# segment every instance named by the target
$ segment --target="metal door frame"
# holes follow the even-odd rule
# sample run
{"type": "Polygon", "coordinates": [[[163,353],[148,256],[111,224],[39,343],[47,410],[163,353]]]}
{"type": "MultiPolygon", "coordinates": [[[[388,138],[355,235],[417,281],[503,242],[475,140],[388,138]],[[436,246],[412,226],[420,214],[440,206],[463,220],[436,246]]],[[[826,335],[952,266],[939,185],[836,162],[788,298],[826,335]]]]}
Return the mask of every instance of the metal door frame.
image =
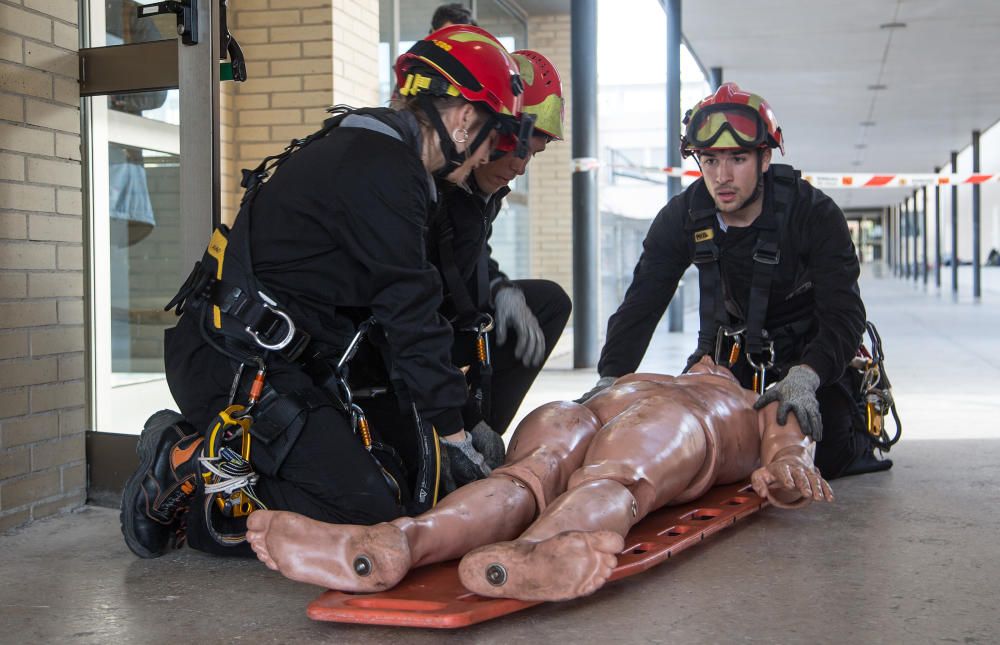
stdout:
{"type": "Polygon", "coordinates": [[[108,182],[107,103],[89,97],[158,89],[180,89],[180,125],[179,130],[181,237],[182,266],[190,267],[200,258],[212,229],[220,220],[219,63],[219,2],[215,0],[188,0],[185,4],[197,1],[197,44],[182,44],[179,38],[152,42],[92,47],[103,43],[106,27],[102,1],[85,0],[82,6],[80,65],[81,93],[81,126],[84,166],[84,196],[87,209],[85,232],[87,297],[85,302],[87,342],[87,377],[89,426],[87,436],[88,497],[99,502],[116,500],[124,481],[136,465],[135,448],[137,437],[104,431],[113,412],[100,402],[110,389],[110,355],[104,356],[110,346],[110,311],[98,311],[98,305],[110,303],[107,284],[108,270],[96,271],[97,262],[107,258],[96,258],[96,241],[110,239],[109,218],[93,216],[109,210],[108,182]]]}

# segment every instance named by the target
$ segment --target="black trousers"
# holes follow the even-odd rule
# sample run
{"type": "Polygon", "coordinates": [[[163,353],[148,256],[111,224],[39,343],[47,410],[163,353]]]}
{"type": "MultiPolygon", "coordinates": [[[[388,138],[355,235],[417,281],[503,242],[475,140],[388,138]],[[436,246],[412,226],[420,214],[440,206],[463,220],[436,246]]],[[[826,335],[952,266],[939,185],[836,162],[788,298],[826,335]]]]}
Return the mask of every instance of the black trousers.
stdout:
{"type": "MultiPolygon", "coordinates": [[[[352,431],[348,416],[332,404],[304,410],[301,429],[284,458],[281,436],[269,445],[259,439],[252,442],[251,463],[268,463],[267,471],[278,462],[276,472],[265,474],[257,468],[260,479],[255,489],[269,509],[293,511],[324,522],[368,525],[391,520],[403,514],[403,506],[384,476],[381,467],[352,431]]],[[[168,330],[166,341],[166,370],[168,384],[181,412],[195,427],[207,432],[214,417],[226,407],[235,371],[228,359],[203,342],[193,319],[185,315],[176,328],[168,330]]],[[[209,535],[203,516],[204,499],[199,489],[188,518],[187,540],[192,547],[208,552],[229,555],[253,555],[246,544],[234,548],[220,545],[209,535]]],[[[314,386],[310,378],[296,366],[267,373],[267,384],[279,394],[300,391],[314,386]]],[[[253,376],[248,369],[239,389],[246,393],[253,376]]]]}
{"type": "MultiPolygon", "coordinates": [[[[857,425],[859,410],[849,394],[854,386],[846,372],[838,381],[819,388],[816,393],[823,425],[823,439],[817,443],[814,462],[824,478],[830,480],[840,477],[855,459],[867,452],[871,453],[872,445],[866,433],[860,432],[857,425]]],[[[752,389],[753,372],[743,359],[731,370],[745,388],[752,389]]]]}
{"type": "MultiPolygon", "coordinates": [[[[514,353],[517,342],[516,331],[509,330],[504,345],[497,345],[495,333],[489,336],[492,367],[493,371],[490,381],[490,403],[484,419],[495,432],[502,434],[506,432],[520,405],[544,364],[535,367],[523,365],[514,353]]],[[[545,341],[545,360],[549,356],[565,327],[572,309],[571,301],[565,291],[555,281],[535,280],[514,280],[515,285],[523,291],[527,305],[535,315],[542,329],[545,341]]],[[[454,364],[461,366],[475,364],[474,335],[457,333],[452,354],[454,364]]],[[[469,415],[466,415],[466,424],[470,425],[469,415]]]]}
{"type": "Polygon", "coordinates": [[[855,403],[848,394],[848,380],[843,376],[841,381],[819,388],[816,393],[823,423],[823,439],[818,442],[814,462],[825,479],[830,480],[840,477],[856,458],[872,451],[872,445],[867,433],[859,431],[856,421],[859,411],[855,403]]]}

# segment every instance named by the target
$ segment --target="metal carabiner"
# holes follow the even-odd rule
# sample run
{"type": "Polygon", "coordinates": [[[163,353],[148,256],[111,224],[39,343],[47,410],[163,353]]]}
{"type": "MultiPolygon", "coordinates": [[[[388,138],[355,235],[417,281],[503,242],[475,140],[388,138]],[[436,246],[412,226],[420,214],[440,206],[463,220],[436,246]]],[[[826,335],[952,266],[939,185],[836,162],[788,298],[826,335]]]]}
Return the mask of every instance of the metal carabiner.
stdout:
{"type": "Polygon", "coordinates": [[[767,361],[755,362],[748,350],[745,354],[746,360],[754,370],[753,381],[753,390],[759,394],[763,394],[766,388],[766,374],[767,370],[773,367],[775,355],[773,341],[768,341],[765,349],[768,355],[767,361]]]}
{"type": "Polygon", "coordinates": [[[372,325],[376,322],[374,317],[370,317],[361,323],[338,362],[336,368],[339,374],[343,366],[353,358],[361,341],[365,336],[372,325]]]}
{"type": "Polygon", "coordinates": [[[489,349],[488,335],[494,328],[494,320],[492,316],[488,314],[483,314],[487,319],[480,323],[477,330],[476,345],[476,353],[481,366],[484,367],[491,365],[491,357],[489,349]]]}
{"type": "MultiPolygon", "coordinates": [[[[720,326],[717,332],[715,349],[714,360],[717,365],[722,365],[721,359],[723,358],[723,339],[729,339],[736,338],[733,347],[738,348],[742,343],[739,341],[746,331],[746,327],[733,328],[720,326]]],[[[735,364],[736,360],[733,356],[734,354],[738,357],[738,349],[734,350],[730,348],[729,357],[729,367],[735,364]]]]}

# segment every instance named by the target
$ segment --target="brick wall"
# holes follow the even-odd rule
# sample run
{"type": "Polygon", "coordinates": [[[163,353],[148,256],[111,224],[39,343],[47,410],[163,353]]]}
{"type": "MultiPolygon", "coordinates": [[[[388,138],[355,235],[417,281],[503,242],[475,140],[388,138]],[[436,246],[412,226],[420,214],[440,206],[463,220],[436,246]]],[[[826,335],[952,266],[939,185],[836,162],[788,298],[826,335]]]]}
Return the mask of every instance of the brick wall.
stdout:
{"type": "Polygon", "coordinates": [[[249,80],[244,83],[224,83],[220,103],[222,150],[222,207],[224,221],[232,222],[243,190],[239,187],[240,169],[255,167],[264,157],[281,151],[291,139],[306,136],[320,126],[330,105],[343,102],[357,106],[375,105],[378,97],[377,47],[378,39],[378,0],[241,0],[230,5],[230,28],[243,48],[247,63],[249,80]]]}
{"type": "Polygon", "coordinates": [[[379,97],[378,78],[379,0],[333,0],[333,97],[335,105],[341,103],[358,107],[376,105],[379,97]]]}
{"type": "Polygon", "coordinates": [[[77,2],[73,0],[0,0],[0,531],[82,504],[85,498],[84,432],[85,420],[83,269],[79,99],[77,77],[77,2]]]}
{"type": "Polygon", "coordinates": [[[554,280],[572,295],[572,216],[571,143],[569,135],[572,129],[570,96],[571,64],[570,15],[535,16],[528,19],[528,47],[545,55],[556,67],[561,77],[566,105],[566,121],[564,125],[566,140],[550,144],[544,152],[533,159],[529,168],[530,241],[531,274],[534,277],[554,280]]]}
{"type": "Polygon", "coordinates": [[[224,82],[220,104],[220,115],[222,142],[221,169],[223,221],[232,222],[243,190],[239,187],[240,169],[255,167],[264,157],[281,151],[291,139],[305,136],[319,126],[332,99],[332,60],[330,52],[332,35],[332,15],[331,0],[241,0],[230,5],[230,29],[242,46],[247,63],[248,79],[245,83],[224,82]]]}

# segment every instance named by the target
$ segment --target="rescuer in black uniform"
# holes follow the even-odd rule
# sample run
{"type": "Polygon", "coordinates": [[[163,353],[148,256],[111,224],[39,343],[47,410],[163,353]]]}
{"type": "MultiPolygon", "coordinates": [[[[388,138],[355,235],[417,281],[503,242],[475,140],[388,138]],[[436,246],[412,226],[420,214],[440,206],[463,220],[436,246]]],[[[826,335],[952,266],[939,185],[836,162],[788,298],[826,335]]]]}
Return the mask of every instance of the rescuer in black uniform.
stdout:
{"type": "Polygon", "coordinates": [[[682,152],[696,156],[704,176],[670,201],[653,220],[624,302],[609,320],[606,341],[598,366],[600,381],[584,398],[588,398],[619,376],[636,371],[652,335],[685,270],[694,262],[699,270],[701,320],[698,347],[687,363],[689,367],[706,353],[730,368],[744,386],[763,393],[756,406],[780,400],[779,421],[784,422],[789,412],[794,412],[805,434],[818,441],[815,462],[825,479],[890,468],[891,460],[876,460],[867,434],[857,431],[859,409],[846,371],[861,342],[866,316],[858,284],[859,262],[843,213],[831,199],[801,179],[790,166],[771,164],[771,148],[783,148],[783,136],[766,101],[728,82],[686,114],[682,152]]]}
{"type": "Polygon", "coordinates": [[[216,553],[249,555],[239,521],[255,508],[288,509],[328,522],[370,524],[427,509],[437,498],[439,451],[449,457],[451,466],[485,477],[490,471],[463,428],[461,411],[468,397],[464,377],[451,361],[452,329],[438,312],[442,296],[438,271],[426,261],[425,229],[437,197],[433,177],[463,182],[474,167],[487,162],[499,133],[516,131],[522,86],[517,65],[495,37],[474,26],[454,26],[435,32],[403,54],[395,64],[400,95],[394,109],[337,110],[320,131],[244,174],[245,196],[233,229],[217,229],[201,262],[170,305],[183,315],[166,337],[166,375],[183,416],[164,411],[149,419],[138,443],[140,466],[125,486],[121,517],[126,544],[140,557],[158,557],[168,548],[172,532],[181,531],[194,548],[216,553]],[[412,412],[410,427],[384,430],[421,436],[422,472],[405,473],[392,447],[373,434],[347,386],[347,351],[355,334],[366,331],[377,340],[387,368],[412,412]]]}
{"type": "Polygon", "coordinates": [[[524,50],[514,52],[524,83],[522,114],[535,120],[528,152],[515,150],[509,138],[501,138],[494,160],[473,170],[467,186],[439,183],[442,199],[431,225],[428,253],[432,263],[440,269],[446,295],[441,312],[453,325],[456,339],[451,353],[457,366],[469,366],[470,398],[463,415],[467,429],[486,426],[503,435],[564,328],[571,311],[571,302],[564,289],[550,279],[511,280],[501,271],[488,243],[493,225],[514,178],[523,175],[531,158],[544,150],[549,142],[563,140],[564,103],[560,78],[553,64],[538,51],[524,50]],[[483,337],[488,346],[488,365],[479,360],[476,350],[481,329],[493,322],[496,328],[483,337]]]}

